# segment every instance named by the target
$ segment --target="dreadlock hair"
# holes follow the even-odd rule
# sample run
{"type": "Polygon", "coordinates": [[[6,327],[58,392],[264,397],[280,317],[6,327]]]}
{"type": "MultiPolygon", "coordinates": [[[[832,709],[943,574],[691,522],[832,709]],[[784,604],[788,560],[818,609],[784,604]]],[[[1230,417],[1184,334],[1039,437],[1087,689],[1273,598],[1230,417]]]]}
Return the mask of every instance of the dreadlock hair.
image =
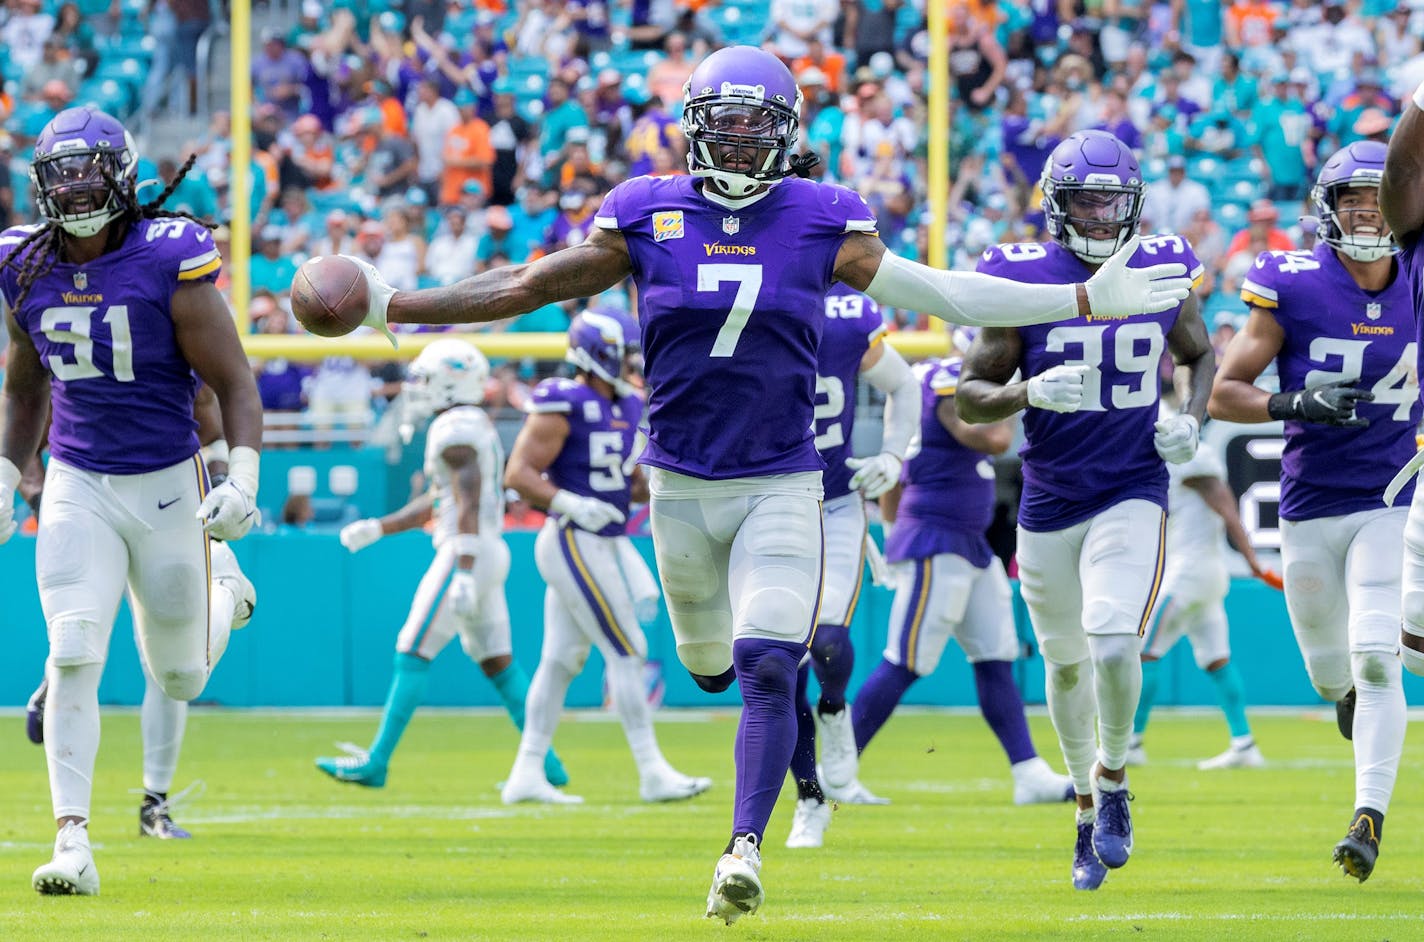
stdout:
{"type": "MultiPolygon", "coordinates": [[[[106,252],[116,248],[119,235],[127,226],[115,226],[114,221],[130,225],[144,219],[165,218],[185,218],[211,230],[217,225],[189,213],[164,210],[162,206],[185,177],[195,162],[197,154],[191,153],[170,182],[154,200],[138,203],[135,186],[120,183],[101,162],[99,169],[110,189],[119,199],[121,212],[109,225],[106,252]]],[[[17,285],[19,292],[13,307],[18,312],[36,281],[48,274],[59,260],[63,250],[63,230],[59,223],[48,220],[20,243],[17,247],[0,265],[0,272],[18,263],[17,285]]]]}

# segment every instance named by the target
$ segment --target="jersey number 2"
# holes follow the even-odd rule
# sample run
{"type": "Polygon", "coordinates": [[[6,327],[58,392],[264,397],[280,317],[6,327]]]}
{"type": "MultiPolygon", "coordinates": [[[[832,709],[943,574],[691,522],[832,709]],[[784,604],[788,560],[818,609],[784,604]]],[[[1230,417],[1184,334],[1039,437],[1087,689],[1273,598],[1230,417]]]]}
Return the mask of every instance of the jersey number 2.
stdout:
{"type": "Polygon", "coordinates": [[[697,265],[697,291],[717,291],[724,282],[733,282],[737,284],[737,289],[731,309],[717,335],[709,356],[716,358],[733,357],[739,339],[753,310],[762,285],[763,275],[762,266],[757,264],[709,263],[697,265]]]}

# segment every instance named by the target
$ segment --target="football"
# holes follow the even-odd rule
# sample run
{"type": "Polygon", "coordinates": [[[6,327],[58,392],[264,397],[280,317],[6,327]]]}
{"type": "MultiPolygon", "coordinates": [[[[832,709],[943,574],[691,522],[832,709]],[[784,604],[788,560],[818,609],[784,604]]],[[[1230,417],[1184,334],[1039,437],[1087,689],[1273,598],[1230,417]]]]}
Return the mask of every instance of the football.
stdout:
{"type": "Polygon", "coordinates": [[[310,333],[324,337],[340,337],[348,334],[361,324],[367,315],[369,304],[369,291],[364,274],[356,262],[341,256],[316,256],[305,261],[294,276],[291,288],[292,310],[300,324],[310,333]]]}

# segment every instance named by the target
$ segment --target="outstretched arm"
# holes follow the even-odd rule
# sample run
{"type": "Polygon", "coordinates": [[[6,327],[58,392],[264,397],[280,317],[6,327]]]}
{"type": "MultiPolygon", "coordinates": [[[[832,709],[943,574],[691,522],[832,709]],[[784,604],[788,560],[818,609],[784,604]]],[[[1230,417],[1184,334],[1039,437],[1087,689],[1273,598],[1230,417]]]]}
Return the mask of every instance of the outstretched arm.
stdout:
{"type": "Polygon", "coordinates": [[[955,396],[958,417],[969,423],[979,424],[1000,421],[1028,407],[1027,382],[1009,383],[1019,364],[1022,342],[1018,332],[1011,328],[987,328],[980,333],[966,356],[955,396]]]}
{"type": "Polygon", "coordinates": [[[488,322],[523,314],[551,303],[594,296],[631,274],[631,261],[624,238],[619,232],[595,228],[583,243],[551,253],[531,263],[494,268],[448,286],[414,291],[397,291],[390,298],[386,316],[390,323],[444,324],[488,322]]]}
{"type": "Polygon", "coordinates": [[[1389,142],[1384,172],[1380,187],[1380,205],[1385,220],[1399,243],[1418,238],[1424,227],[1424,113],[1421,109],[1424,98],[1424,85],[1415,93],[1396,126],[1389,142]]]}
{"type": "Polygon", "coordinates": [[[848,237],[837,254],[835,277],[886,306],[927,313],[955,323],[989,326],[1017,326],[1058,321],[1092,314],[1108,317],[1128,317],[1171,309],[1189,294],[1191,286],[1184,264],[1170,263],[1138,269],[1126,267],[1140,240],[1135,236],[1083,284],[1027,284],[977,273],[943,271],[904,259],[887,250],[877,236],[859,232],[848,237]]]}

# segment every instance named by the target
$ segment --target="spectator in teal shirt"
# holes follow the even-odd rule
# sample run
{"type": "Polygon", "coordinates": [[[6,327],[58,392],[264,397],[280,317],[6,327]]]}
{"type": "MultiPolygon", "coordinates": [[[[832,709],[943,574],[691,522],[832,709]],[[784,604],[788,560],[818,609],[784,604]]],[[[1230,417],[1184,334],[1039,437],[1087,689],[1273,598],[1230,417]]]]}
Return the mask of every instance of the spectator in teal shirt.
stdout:
{"type": "Polygon", "coordinates": [[[515,233],[511,212],[506,207],[500,206],[490,206],[486,212],[485,222],[487,230],[478,240],[475,253],[478,261],[487,263],[496,256],[504,256],[517,265],[528,260],[533,244],[515,233]]]}
{"type": "Polygon", "coordinates": [[[589,126],[588,116],[578,102],[571,97],[568,84],[556,76],[549,81],[547,93],[547,109],[543,119],[539,142],[540,154],[545,163],[545,185],[554,186],[557,181],[557,165],[561,162],[563,150],[568,133],[572,128],[589,126]]]}
{"type": "Polygon", "coordinates": [[[281,251],[282,228],[269,224],[260,231],[258,241],[258,252],[252,256],[249,268],[252,291],[265,289],[279,296],[285,295],[289,290],[298,266],[294,257],[281,251]]]}
{"type": "Polygon", "coordinates": [[[1251,111],[1250,130],[1255,152],[1262,158],[1269,183],[1267,194],[1272,201],[1303,200],[1309,188],[1309,173],[1302,147],[1307,138],[1314,119],[1299,94],[1297,86],[1289,85],[1287,73],[1280,73],[1273,78],[1268,88],[1251,111]]]}
{"type": "Polygon", "coordinates": [[[1183,46],[1207,69],[1212,69],[1218,60],[1223,44],[1223,13],[1221,0],[1173,0],[1173,8],[1181,12],[1180,29],[1183,46]]]}

